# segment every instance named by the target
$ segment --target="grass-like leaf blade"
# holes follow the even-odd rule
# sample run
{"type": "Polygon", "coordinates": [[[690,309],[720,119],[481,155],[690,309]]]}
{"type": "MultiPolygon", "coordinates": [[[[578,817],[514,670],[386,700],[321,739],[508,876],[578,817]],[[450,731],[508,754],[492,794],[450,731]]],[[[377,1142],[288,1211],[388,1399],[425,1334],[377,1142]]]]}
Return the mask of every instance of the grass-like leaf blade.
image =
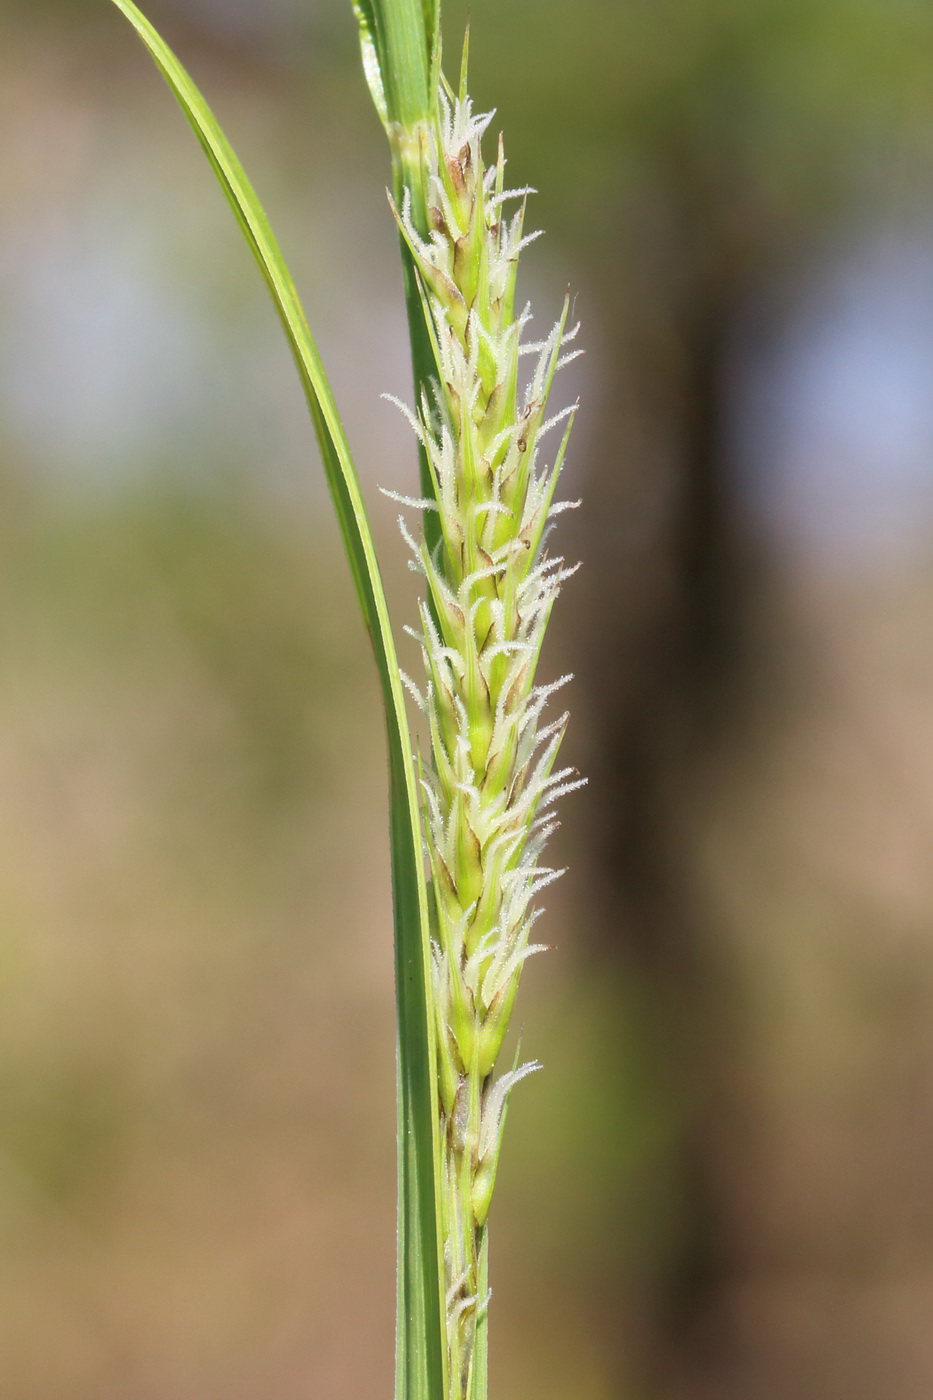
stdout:
{"type": "Polygon", "coordinates": [[[389,119],[398,131],[410,130],[420,121],[429,116],[431,110],[430,75],[430,47],[437,16],[435,0],[377,0],[358,0],[358,13],[371,22],[381,70],[389,119]]]}
{"type": "MultiPolygon", "coordinates": [[[[266,215],[235,154],[200,91],[168,46],[131,0],[113,0],[138,33],[193,128],[266,281],[290,345],[304,389],[364,619],[371,637],[382,688],[388,735],[399,1048],[399,1321],[396,1400],[442,1400],[446,1392],[443,1332],[443,1276],[439,1251],[434,1045],[430,1013],[430,955],[418,795],[402,685],[383,586],[359,482],[333,396],[292,279],[266,215]]],[[[402,89],[405,104],[423,101],[418,82],[402,89]]],[[[415,33],[402,30],[407,43],[415,42],[415,33]]]]}
{"type": "MultiPolygon", "coordinates": [[[[410,138],[420,123],[433,118],[436,78],[435,63],[439,56],[440,0],[352,0],[359,25],[364,70],[374,102],[389,135],[393,168],[393,190],[396,206],[402,208],[406,190],[411,202],[412,217],[424,236],[428,236],[427,212],[422,179],[420,151],[410,138]]],[[[411,350],[416,404],[438,370],[416,271],[409,248],[399,239],[411,350]]],[[[434,494],[423,446],[419,450],[421,496],[429,500],[434,494]]],[[[436,545],[439,535],[437,515],[428,511],[423,522],[429,549],[436,545]]]]}

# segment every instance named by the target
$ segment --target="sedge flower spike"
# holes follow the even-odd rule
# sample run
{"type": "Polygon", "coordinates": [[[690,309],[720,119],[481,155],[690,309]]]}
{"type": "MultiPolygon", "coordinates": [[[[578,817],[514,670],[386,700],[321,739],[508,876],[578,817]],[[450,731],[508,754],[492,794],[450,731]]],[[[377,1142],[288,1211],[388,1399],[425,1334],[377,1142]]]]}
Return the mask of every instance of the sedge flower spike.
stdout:
{"type": "Polygon", "coordinates": [[[480,144],[493,115],[476,115],[464,91],[457,95],[440,79],[435,117],[415,131],[427,226],[418,228],[408,190],[394,214],[414,262],[437,371],[414,413],[401,404],[423,447],[431,498],[392,497],[423,512],[424,529],[416,539],[402,516],[400,526],[427,587],[420,607],[424,683],[404,679],[426,720],[431,752],[421,766],[426,857],[430,873],[434,1017],[437,1047],[441,1217],[446,1295],[449,1400],[485,1395],[484,1352],[478,1340],[487,1309],[486,1226],[509,1094],[535,1063],[495,1073],[525,961],[544,947],[532,939],[535,896],[562,873],[539,863],[555,827],[554,803],[582,783],[574,770],[556,765],[568,715],[547,720],[544,710],[569,676],[544,686],[535,677],[551,606],[572,569],[545,551],[554,516],[575,503],[554,501],[576,406],[546,416],[554,374],[579,351],[569,351],[568,304],[550,332],[539,342],[523,340],[532,315],[527,306],[516,315],[515,288],[520,253],[537,235],[523,233],[527,189],[507,189],[501,138],[495,163],[486,169],[480,144]],[[545,457],[544,439],[563,424],[553,457],[545,457]],[[533,356],[525,381],[519,371],[524,356],[533,356]]]}

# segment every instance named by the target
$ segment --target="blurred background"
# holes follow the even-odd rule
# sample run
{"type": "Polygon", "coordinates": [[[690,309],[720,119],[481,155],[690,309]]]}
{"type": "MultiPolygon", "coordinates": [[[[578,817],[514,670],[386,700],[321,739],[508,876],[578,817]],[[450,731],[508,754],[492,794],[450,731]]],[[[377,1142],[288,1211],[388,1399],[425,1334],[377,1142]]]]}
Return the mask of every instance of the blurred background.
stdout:
{"type": "MultiPolygon", "coordinates": [[[[506,130],[513,183],[539,186],[532,213],[550,236],[525,257],[526,289],[545,324],[573,286],[588,348],[561,391],[584,399],[567,478],[586,504],[562,524],[563,550],[586,560],[555,618],[548,668],[575,671],[568,753],[591,785],[566,803],[557,863],[570,865],[545,922],[554,952],[528,969],[522,1050],[547,1066],[515,1099],[494,1218],[493,1393],[513,1400],[920,1400],[933,1390],[933,9],[919,0],[473,0],[473,90],[506,130]]],[[[342,1400],[391,1393],[394,1215],[393,1012],[383,750],[376,686],[297,383],[264,290],[191,135],[126,23],[101,0],[1,0],[0,52],[0,1398],[10,1400],[342,1400]]],[[[358,454],[400,621],[413,618],[412,585],[382,486],[412,489],[413,443],[381,391],[407,396],[409,379],[383,138],[363,87],[348,0],[150,0],[149,11],[202,83],[265,199],[302,289],[358,454]]],[[[467,5],[448,0],[448,43],[456,51],[467,5]]]]}

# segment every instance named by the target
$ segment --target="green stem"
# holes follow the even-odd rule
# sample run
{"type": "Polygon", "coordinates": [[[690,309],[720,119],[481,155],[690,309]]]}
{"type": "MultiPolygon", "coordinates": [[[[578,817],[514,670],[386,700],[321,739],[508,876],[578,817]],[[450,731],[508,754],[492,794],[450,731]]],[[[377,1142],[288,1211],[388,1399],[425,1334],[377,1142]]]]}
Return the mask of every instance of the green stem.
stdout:
{"type": "Polygon", "coordinates": [[[428,22],[435,28],[437,18],[434,9],[428,15],[421,0],[372,0],[389,122],[409,131],[429,116],[432,109],[430,86],[431,54],[435,35],[428,32],[428,22]]]}

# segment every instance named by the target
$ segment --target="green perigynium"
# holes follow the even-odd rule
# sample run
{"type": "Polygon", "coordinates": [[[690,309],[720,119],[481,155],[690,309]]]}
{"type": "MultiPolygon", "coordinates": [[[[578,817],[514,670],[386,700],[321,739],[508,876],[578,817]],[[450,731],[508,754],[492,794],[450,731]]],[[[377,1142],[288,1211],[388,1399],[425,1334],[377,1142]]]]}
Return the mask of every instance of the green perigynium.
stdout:
{"type": "Polygon", "coordinates": [[[540,865],[543,848],[555,829],[554,802],[581,783],[574,770],[555,766],[568,715],[545,722],[545,707],[569,676],[544,686],[535,679],[545,628],[561,585],[574,570],[545,552],[552,520],[572,503],[553,501],[575,408],[545,416],[554,374],[577,351],[564,351],[577,329],[566,330],[567,308],[543,341],[523,341],[531,316],[528,306],[516,315],[515,287],[520,252],[537,234],[522,235],[527,189],[506,190],[502,139],[495,164],[485,167],[480,143],[493,115],[476,115],[462,87],[458,96],[439,78],[435,116],[416,130],[427,229],[418,228],[407,188],[396,217],[417,269],[437,372],[410,418],[424,450],[432,492],[428,500],[402,500],[427,514],[419,540],[400,522],[426,584],[420,634],[426,681],[408,686],[427,720],[431,747],[422,767],[426,855],[429,862],[441,1152],[440,1174],[450,1400],[485,1394],[476,1338],[486,1307],[485,1228],[496,1175],[507,1100],[514,1084],[539,1066],[533,1063],[495,1074],[524,963],[544,946],[531,941],[535,896],[562,872],[540,865]],[[543,439],[565,423],[554,457],[544,457],[543,439]],[[519,370],[524,356],[533,357],[526,385],[519,370]]]}

